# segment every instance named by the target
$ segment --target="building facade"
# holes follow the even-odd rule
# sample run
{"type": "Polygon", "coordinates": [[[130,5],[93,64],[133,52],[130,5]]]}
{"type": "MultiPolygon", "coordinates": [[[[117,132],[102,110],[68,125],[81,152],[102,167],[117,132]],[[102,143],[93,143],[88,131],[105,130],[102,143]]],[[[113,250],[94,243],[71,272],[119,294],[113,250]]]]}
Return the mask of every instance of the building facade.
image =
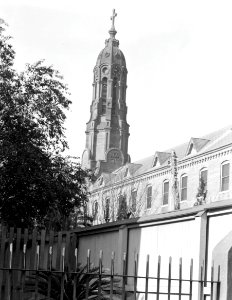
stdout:
{"type": "Polygon", "coordinates": [[[99,55],[94,70],[93,97],[90,109],[90,119],[87,124],[86,135],[86,145],[82,158],[82,166],[93,170],[96,180],[89,185],[90,197],[88,212],[94,219],[94,225],[112,221],[155,214],[161,214],[176,210],[183,210],[195,206],[208,204],[214,202],[231,199],[232,193],[231,185],[232,131],[232,125],[202,137],[193,137],[183,144],[164,151],[157,151],[149,157],[139,161],[131,163],[128,153],[129,126],[126,121],[127,111],[126,101],[127,75],[126,61],[122,51],[118,49],[119,43],[115,38],[116,32],[114,24],[115,12],[113,12],[112,21],[112,26],[109,32],[111,37],[106,40],[106,45],[99,55]]]}

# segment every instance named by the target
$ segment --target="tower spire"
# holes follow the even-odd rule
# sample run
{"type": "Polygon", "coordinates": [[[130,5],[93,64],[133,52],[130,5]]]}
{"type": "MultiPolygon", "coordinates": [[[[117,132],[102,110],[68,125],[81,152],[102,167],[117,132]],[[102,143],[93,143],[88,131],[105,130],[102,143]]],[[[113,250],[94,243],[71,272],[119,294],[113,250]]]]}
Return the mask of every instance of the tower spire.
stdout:
{"type": "Polygon", "coordinates": [[[115,29],[115,25],[114,22],[115,24],[115,19],[117,15],[117,12],[116,14],[115,9],[113,9],[112,16],[110,18],[112,21],[111,30],[110,28],[109,33],[111,38],[115,38],[115,36],[117,32],[115,29]]]}

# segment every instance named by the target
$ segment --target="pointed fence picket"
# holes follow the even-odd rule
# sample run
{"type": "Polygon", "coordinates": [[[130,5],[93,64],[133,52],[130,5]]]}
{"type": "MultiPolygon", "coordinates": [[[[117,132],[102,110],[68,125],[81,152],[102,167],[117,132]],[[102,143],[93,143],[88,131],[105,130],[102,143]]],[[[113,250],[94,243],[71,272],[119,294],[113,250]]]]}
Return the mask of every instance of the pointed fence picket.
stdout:
{"type": "MultiPolygon", "coordinates": [[[[76,235],[69,232],[64,232],[54,233],[53,231],[39,230],[35,229],[30,233],[26,228],[25,230],[1,227],[0,234],[0,300],[22,300],[26,299],[26,293],[29,276],[33,275],[33,293],[29,294],[35,299],[39,299],[40,287],[40,275],[47,276],[46,296],[49,300],[52,296],[54,285],[53,277],[58,275],[60,279],[60,299],[64,300],[64,293],[66,286],[67,276],[71,276],[73,285],[72,294],[72,299],[75,300],[78,298],[77,292],[78,282],[80,275],[80,270],[78,260],[78,243],[76,235]]],[[[110,269],[106,272],[103,265],[103,257],[104,253],[100,249],[99,260],[97,271],[93,272],[93,267],[91,263],[91,251],[88,249],[86,257],[86,265],[81,272],[86,276],[85,285],[84,298],[89,299],[94,292],[98,299],[101,299],[103,294],[108,294],[110,300],[114,300],[116,295],[123,300],[129,297],[134,300],[140,299],[140,296],[146,300],[153,299],[160,300],[164,299],[193,300],[193,293],[198,294],[198,300],[203,300],[205,296],[205,287],[208,286],[208,299],[213,300],[220,300],[220,266],[217,270],[212,263],[210,281],[205,281],[205,265],[203,264],[200,269],[200,275],[198,279],[193,279],[193,259],[188,267],[189,278],[184,278],[183,273],[186,268],[181,257],[179,260],[177,273],[173,265],[173,257],[169,258],[167,269],[162,267],[161,260],[161,256],[158,256],[157,264],[155,266],[151,264],[150,256],[147,254],[145,269],[145,276],[139,275],[138,258],[138,254],[134,253],[134,269],[133,274],[127,274],[127,254],[124,253],[122,259],[122,274],[115,273],[115,253],[112,252],[111,259],[109,263],[110,269]],[[156,277],[152,277],[150,271],[155,269],[156,277]],[[97,282],[93,291],[92,282],[97,282]],[[162,275],[166,271],[166,277],[162,275]],[[109,285],[103,285],[107,281],[109,285]],[[143,281],[144,285],[140,286],[143,281]]]]}

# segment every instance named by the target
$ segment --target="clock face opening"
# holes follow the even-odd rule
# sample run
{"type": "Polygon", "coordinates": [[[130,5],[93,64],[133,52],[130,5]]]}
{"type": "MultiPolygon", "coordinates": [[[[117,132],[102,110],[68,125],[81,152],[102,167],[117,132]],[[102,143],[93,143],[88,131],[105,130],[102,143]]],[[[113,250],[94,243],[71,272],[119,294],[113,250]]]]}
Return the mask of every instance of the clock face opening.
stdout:
{"type": "Polygon", "coordinates": [[[122,164],[122,155],[120,151],[116,149],[113,149],[109,151],[107,155],[107,161],[113,163],[122,164]]]}
{"type": "Polygon", "coordinates": [[[109,71],[107,67],[105,67],[102,69],[102,73],[106,75],[110,72],[109,71]]]}

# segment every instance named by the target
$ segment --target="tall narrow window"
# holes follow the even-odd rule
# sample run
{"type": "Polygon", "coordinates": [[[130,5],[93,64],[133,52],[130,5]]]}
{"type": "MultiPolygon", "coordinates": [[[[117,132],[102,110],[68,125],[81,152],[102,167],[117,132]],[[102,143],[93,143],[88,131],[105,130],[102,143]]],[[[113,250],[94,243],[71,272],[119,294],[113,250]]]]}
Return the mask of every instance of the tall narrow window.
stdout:
{"type": "Polygon", "coordinates": [[[208,174],[208,170],[204,168],[205,169],[202,169],[200,173],[200,177],[203,181],[205,185],[206,188],[207,184],[207,180],[208,174]]]}
{"type": "Polygon", "coordinates": [[[105,221],[108,222],[109,222],[109,218],[110,204],[110,200],[111,199],[107,198],[105,204],[105,221]]]}
{"type": "Polygon", "coordinates": [[[105,114],[106,112],[106,100],[104,99],[102,99],[102,114],[105,114]]]}
{"type": "Polygon", "coordinates": [[[102,114],[105,114],[106,112],[106,106],[107,90],[107,78],[104,77],[102,80],[102,114]]]}
{"type": "Polygon", "coordinates": [[[132,190],[131,194],[132,204],[132,211],[135,212],[136,210],[136,206],[137,192],[136,190],[132,190]]]}
{"type": "Polygon", "coordinates": [[[221,191],[225,191],[229,189],[229,180],[230,164],[228,162],[224,162],[221,166],[221,191]]]}
{"type": "Polygon", "coordinates": [[[97,218],[98,210],[98,203],[96,200],[93,204],[92,209],[92,215],[95,220],[97,218]]]}
{"type": "Polygon", "coordinates": [[[188,179],[187,175],[182,175],[181,180],[181,201],[187,200],[187,183],[188,179]]]}
{"type": "Polygon", "coordinates": [[[163,186],[163,205],[167,205],[168,204],[169,194],[169,181],[164,181],[163,186]]]}
{"type": "Polygon", "coordinates": [[[147,207],[145,208],[150,209],[151,208],[152,196],[152,186],[148,186],[147,189],[147,200],[146,198],[147,202],[146,200],[147,207]]]}
{"type": "Polygon", "coordinates": [[[107,98],[107,78],[104,77],[102,80],[102,98],[105,99],[107,98]]]}
{"type": "Polygon", "coordinates": [[[113,95],[112,100],[112,114],[115,114],[116,113],[116,109],[117,95],[117,78],[114,78],[113,81],[113,90],[112,97],[113,95]]]}

